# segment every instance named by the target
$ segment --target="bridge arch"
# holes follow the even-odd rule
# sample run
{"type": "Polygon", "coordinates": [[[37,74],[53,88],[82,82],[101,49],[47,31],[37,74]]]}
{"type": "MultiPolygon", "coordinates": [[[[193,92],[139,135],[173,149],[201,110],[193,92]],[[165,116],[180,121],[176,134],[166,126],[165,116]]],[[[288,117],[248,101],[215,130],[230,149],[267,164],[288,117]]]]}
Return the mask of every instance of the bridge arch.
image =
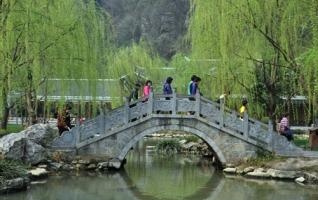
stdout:
{"type": "Polygon", "coordinates": [[[185,126],[175,125],[160,125],[162,126],[158,126],[152,127],[141,132],[133,137],[125,146],[121,151],[118,157],[119,160],[124,160],[130,149],[133,147],[141,140],[146,136],[158,132],[166,130],[175,131],[182,131],[193,134],[199,137],[203,140],[211,147],[217,158],[221,163],[223,165],[225,165],[227,161],[226,160],[224,155],[221,150],[215,142],[205,133],[197,129],[185,126]]]}

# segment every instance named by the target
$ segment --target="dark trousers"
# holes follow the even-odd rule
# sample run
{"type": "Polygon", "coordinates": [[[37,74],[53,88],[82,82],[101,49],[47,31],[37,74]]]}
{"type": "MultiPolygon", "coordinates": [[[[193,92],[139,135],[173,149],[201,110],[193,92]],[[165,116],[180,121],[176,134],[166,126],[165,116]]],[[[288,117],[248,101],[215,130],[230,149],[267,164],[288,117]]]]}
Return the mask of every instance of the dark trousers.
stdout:
{"type": "Polygon", "coordinates": [[[293,133],[292,130],[288,129],[290,128],[285,128],[285,131],[281,134],[283,135],[288,139],[286,140],[290,141],[294,139],[293,137],[293,133]]]}

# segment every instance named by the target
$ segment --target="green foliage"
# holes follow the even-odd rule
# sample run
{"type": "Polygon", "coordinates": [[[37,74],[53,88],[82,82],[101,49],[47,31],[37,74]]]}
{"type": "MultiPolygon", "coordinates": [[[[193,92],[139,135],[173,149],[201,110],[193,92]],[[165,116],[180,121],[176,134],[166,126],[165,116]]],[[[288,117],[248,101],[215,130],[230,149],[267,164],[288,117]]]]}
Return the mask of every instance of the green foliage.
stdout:
{"type": "MultiPolygon", "coordinates": [[[[189,36],[192,46],[192,57],[198,60],[203,59],[219,59],[217,63],[208,63],[207,65],[215,64],[214,79],[209,79],[212,93],[219,94],[229,90],[238,97],[248,96],[250,100],[249,113],[261,117],[267,115],[273,120],[286,107],[290,113],[292,108],[290,98],[300,94],[310,97],[309,115],[311,119],[317,104],[316,93],[313,88],[317,87],[317,54],[307,54],[308,49],[313,48],[317,52],[317,0],[311,0],[306,2],[295,0],[288,1],[280,0],[270,0],[266,1],[260,0],[239,1],[207,0],[192,0],[192,7],[194,11],[191,16],[189,36]],[[304,52],[311,57],[307,64],[300,60],[304,52]],[[281,102],[281,96],[287,97],[286,106],[281,102]]],[[[232,100],[231,106],[237,107],[232,100]]]]}
{"type": "MultiPolygon", "coordinates": [[[[1,105],[2,109],[13,106],[11,105],[16,99],[8,100],[10,94],[19,94],[16,98],[21,98],[26,105],[29,117],[36,115],[37,103],[36,97],[48,78],[61,78],[92,79],[89,88],[92,96],[96,96],[96,84],[93,80],[105,76],[107,71],[105,67],[110,49],[112,38],[109,16],[104,12],[97,8],[95,0],[58,0],[54,1],[48,0],[28,0],[22,1],[12,0],[8,1],[1,1],[1,17],[2,21],[0,31],[0,57],[2,100],[1,105]]],[[[60,90],[64,92],[69,90],[67,83],[62,81],[60,90]]],[[[56,89],[56,86],[48,85],[46,87],[47,92],[56,89]]]]}
{"type": "Polygon", "coordinates": [[[0,184],[2,184],[4,180],[16,178],[21,177],[26,177],[27,175],[27,167],[20,163],[16,161],[6,160],[0,160],[0,184]]]}
{"type": "Polygon", "coordinates": [[[266,151],[257,151],[257,157],[255,158],[251,158],[247,160],[246,164],[248,164],[250,166],[256,166],[265,167],[267,163],[271,162],[272,161],[277,159],[281,159],[279,158],[274,156],[274,154],[266,151]]]}
{"type": "Polygon", "coordinates": [[[182,139],[184,139],[188,142],[186,143],[193,142],[198,142],[200,138],[195,135],[188,135],[190,136],[186,136],[182,139]]]}
{"type": "MultiPolygon", "coordinates": [[[[285,96],[289,100],[295,95],[306,95],[310,103],[306,108],[307,121],[312,122],[318,115],[317,106],[318,78],[318,33],[317,0],[300,1],[296,0],[250,0],[246,1],[222,0],[192,0],[189,31],[185,38],[186,43],[191,45],[190,53],[179,52],[169,61],[160,58],[149,43],[142,40],[127,47],[117,47],[114,43],[115,34],[112,27],[112,20],[107,13],[96,6],[95,0],[23,0],[5,0],[1,2],[0,45],[0,71],[1,107],[3,111],[13,105],[17,99],[21,98],[21,105],[25,105],[29,116],[36,114],[36,95],[42,92],[48,78],[71,79],[89,79],[89,89],[92,96],[96,97],[96,79],[112,78],[118,81],[118,86],[109,88],[112,96],[120,98],[114,100],[114,107],[122,104],[123,97],[128,95],[136,82],[144,83],[146,79],[152,80],[154,92],[162,93],[162,84],[167,76],[174,77],[173,86],[177,92],[185,95],[191,75],[196,74],[202,78],[200,89],[205,97],[216,99],[223,93],[230,91],[232,98],[228,99],[227,105],[234,109],[238,108],[243,96],[249,97],[249,114],[259,117],[268,116],[273,119],[281,114],[287,106],[289,112],[294,108],[289,101],[284,105],[280,97],[285,96]],[[12,100],[10,94],[15,94],[12,100]]],[[[61,81],[61,90],[64,96],[72,89],[67,81],[61,81]]],[[[57,88],[52,84],[46,87],[48,94],[57,88]]],[[[66,99],[62,99],[58,105],[62,106],[66,99]]]]}
{"type": "Polygon", "coordinates": [[[6,130],[0,129],[0,138],[8,134],[13,133],[17,133],[23,130],[24,128],[24,127],[20,125],[10,124],[9,124],[6,130]]]}
{"type": "Polygon", "coordinates": [[[181,148],[181,147],[178,141],[176,140],[163,140],[159,142],[158,143],[156,146],[156,152],[162,154],[170,155],[178,152],[181,148]]]}

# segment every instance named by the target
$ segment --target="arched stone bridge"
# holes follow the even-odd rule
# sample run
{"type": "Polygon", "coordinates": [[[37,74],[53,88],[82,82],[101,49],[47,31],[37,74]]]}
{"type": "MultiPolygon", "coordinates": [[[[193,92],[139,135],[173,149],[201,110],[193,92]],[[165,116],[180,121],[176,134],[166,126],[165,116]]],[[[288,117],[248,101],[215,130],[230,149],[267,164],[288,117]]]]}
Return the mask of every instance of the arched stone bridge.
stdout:
{"type": "Polygon", "coordinates": [[[239,118],[239,114],[226,108],[222,102],[219,104],[198,95],[190,97],[173,94],[174,95],[154,95],[152,93],[147,101],[139,100],[118,108],[108,113],[100,115],[94,119],[86,121],[80,126],[74,127],[71,131],[65,132],[52,143],[52,148],[56,150],[69,150],[73,151],[78,155],[89,155],[104,156],[122,161],[133,146],[145,136],[164,130],[171,130],[184,131],[198,136],[206,142],[212,149],[215,155],[222,164],[232,163],[245,158],[256,156],[257,151],[263,150],[283,156],[295,156],[316,157],[317,155],[312,152],[306,152],[287,141],[285,137],[278,135],[272,128],[272,124],[265,124],[250,118],[245,113],[243,120],[239,118]]]}

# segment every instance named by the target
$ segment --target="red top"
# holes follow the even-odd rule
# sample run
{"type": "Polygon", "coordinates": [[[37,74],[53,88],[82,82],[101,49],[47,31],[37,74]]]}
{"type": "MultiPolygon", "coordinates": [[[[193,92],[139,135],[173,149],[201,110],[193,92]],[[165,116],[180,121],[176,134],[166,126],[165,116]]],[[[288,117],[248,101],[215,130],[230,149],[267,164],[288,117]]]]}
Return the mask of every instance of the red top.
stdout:
{"type": "Polygon", "coordinates": [[[151,91],[151,87],[149,85],[145,85],[147,86],[144,86],[143,92],[143,96],[149,96],[151,91]]]}

